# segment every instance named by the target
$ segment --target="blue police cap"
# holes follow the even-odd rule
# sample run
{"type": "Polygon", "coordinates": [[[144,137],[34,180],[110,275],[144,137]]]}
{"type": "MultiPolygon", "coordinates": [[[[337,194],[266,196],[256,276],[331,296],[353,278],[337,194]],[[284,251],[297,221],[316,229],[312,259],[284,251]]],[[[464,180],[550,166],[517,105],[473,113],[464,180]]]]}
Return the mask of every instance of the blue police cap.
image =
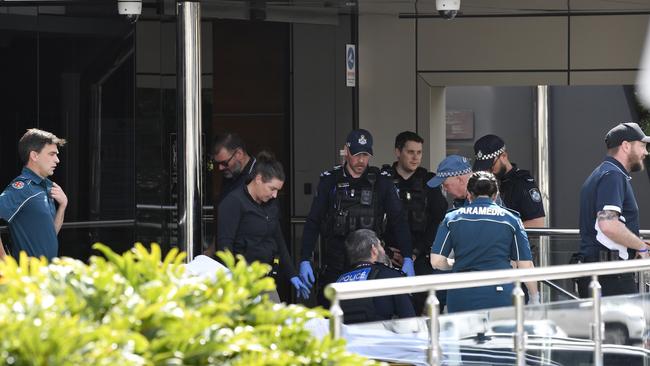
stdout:
{"type": "Polygon", "coordinates": [[[346,141],[346,145],[353,156],[361,153],[366,153],[370,155],[373,155],[372,145],[373,141],[372,135],[367,130],[363,129],[358,129],[350,132],[347,137],[346,141]]]}
{"type": "Polygon", "coordinates": [[[465,157],[457,155],[450,155],[440,162],[436,172],[436,176],[427,182],[427,186],[434,188],[439,186],[449,177],[458,176],[468,174],[472,172],[472,168],[469,163],[469,159],[465,157]]]}

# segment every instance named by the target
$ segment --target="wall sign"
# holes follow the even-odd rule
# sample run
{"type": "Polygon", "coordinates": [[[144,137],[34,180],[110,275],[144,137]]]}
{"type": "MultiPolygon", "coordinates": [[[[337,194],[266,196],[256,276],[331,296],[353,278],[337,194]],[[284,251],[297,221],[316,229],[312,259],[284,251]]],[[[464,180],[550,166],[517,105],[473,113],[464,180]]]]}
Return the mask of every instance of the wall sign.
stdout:
{"type": "Polygon", "coordinates": [[[351,44],[346,44],[346,87],[356,87],[356,46],[351,44]]]}

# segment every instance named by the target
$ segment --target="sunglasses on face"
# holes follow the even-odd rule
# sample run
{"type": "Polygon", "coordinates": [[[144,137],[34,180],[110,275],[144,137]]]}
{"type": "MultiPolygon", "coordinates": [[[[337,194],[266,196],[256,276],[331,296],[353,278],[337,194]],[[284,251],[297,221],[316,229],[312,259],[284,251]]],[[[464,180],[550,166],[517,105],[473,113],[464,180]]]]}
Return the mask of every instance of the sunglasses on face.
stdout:
{"type": "Polygon", "coordinates": [[[230,162],[236,153],[236,151],[234,151],[228,159],[221,161],[216,161],[215,159],[214,163],[215,165],[224,167],[224,168],[228,167],[229,162],[230,162]]]}

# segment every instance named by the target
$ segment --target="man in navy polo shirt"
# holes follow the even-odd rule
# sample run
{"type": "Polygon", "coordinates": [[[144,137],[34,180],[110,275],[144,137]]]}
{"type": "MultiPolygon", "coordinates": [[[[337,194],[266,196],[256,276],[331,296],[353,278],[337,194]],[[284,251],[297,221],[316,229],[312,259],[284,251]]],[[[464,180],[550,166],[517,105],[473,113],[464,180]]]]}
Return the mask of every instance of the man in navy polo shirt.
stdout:
{"type": "MultiPolygon", "coordinates": [[[[649,154],[645,147],[650,140],[636,123],[622,123],[611,129],[605,137],[608,155],[586,180],[582,187],[580,197],[580,231],[581,239],[580,254],[584,262],[593,262],[632,259],[636,257],[648,258],[648,248],[645,242],[639,238],[639,225],[638,208],[630,180],[630,172],[642,171],[644,158],[649,154]]],[[[632,273],[599,277],[603,296],[639,292],[632,273]]],[[[578,290],[581,297],[589,297],[589,286],[590,278],[578,278],[578,290]]]]}
{"type": "Polygon", "coordinates": [[[21,251],[25,251],[27,255],[35,257],[44,257],[50,260],[58,255],[58,242],[57,235],[63,223],[65,210],[68,202],[67,198],[61,187],[47,178],[52,175],[59,162],[58,155],[58,147],[64,146],[66,141],[49,132],[36,129],[29,129],[21,138],[18,145],[19,155],[25,165],[20,175],[12,181],[6,189],[0,195],[0,217],[8,222],[13,244],[10,249],[12,256],[17,257],[21,251]]]}

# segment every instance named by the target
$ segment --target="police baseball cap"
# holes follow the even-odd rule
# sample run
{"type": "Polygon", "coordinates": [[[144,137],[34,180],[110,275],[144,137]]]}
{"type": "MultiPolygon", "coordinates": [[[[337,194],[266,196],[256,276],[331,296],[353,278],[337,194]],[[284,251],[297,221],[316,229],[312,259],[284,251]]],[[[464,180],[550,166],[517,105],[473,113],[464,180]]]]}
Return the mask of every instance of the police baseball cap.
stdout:
{"type": "Polygon", "coordinates": [[[457,155],[450,155],[440,162],[436,172],[436,176],[431,179],[427,182],[427,186],[434,188],[439,186],[449,177],[464,175],[472,172],[472,168],[469,163],[469,159],[465,157],[457,155]]]}
{"type": "Polygon", "coordinates": [[[642,130],[637,123],[629,122],[627,123],[622,123],[616,126],[610,130],[607,134],[605,138],[606,145],[608,149],[620,146],[624,141],[640,141],[648,143],[650,142],[650,137],[646,136],[642,130]]]}
{"type": "Polygon", "coordinates": [[[373,155],[372,145],[373,141],[372,135],[367,130],[363,129],[358,129],[350,132],[347,137],[346,141],[346,145],[353,156],[362,153],[366,153],[370,155],[373,155]]]}
{"type": "Polygon", "coordinates": [[[475,142],[474,146],[475,158],[473,166],[473,171],[490,171],[495,161],[505,150],[505,143],[501,138],[495,135],[490,134],[482,137],[475,142]]]}

